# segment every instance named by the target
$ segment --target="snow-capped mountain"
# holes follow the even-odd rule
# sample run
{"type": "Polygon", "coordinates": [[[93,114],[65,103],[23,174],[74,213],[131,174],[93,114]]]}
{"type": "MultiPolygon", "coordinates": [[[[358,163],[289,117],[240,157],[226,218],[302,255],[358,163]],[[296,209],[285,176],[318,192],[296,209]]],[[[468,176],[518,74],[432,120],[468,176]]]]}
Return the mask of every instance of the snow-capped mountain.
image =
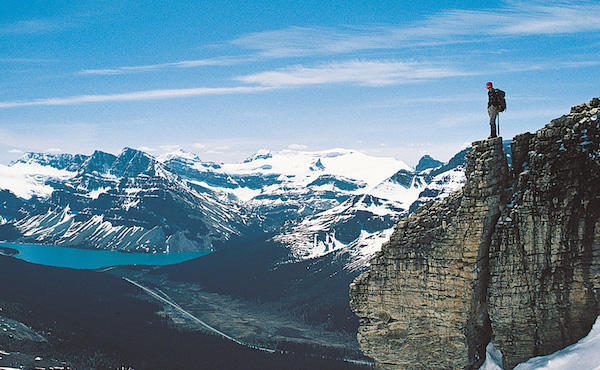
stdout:
{"type": "MultiPolygon", "coordinates": [[[[277,231],[274,239],[290,248],[294,259],[314,258],[341,249],[352,249],[361,266],[367,262],[374,251],[378,250],[398,219],[408,214],[411,206],[427,188],[432,176],[433,167],[441,168],[442,163],[426,157],[420,162],[418,171],[395,159],[372,157],[358,151],[339,149],[318,152],[284,151],[277,153],[263,149],[242,163],[217,165],[202,162],[195,156],[181,152],[169,154],[158,158],[166,165],[177,168],[192,184],[215,191],[223,191],[236,198],[262,217],[261,227],[267,231],[277,231]]],[[[438,187],[443,182],[442,178],[438,180],[438,187]]]]}
{"type": "Polygon", "coordinates": [[[461,187],[464,182],[464,150],[446,165],[424,156],[415,169],[404,167],[362,194],[353,194],[339,205],[306,217],[277,235],[274,239],[287,245],[292,249],[294,257],[298,259],[306,259],[318,257],[336,251],[346,253],[349,257],[345,267],[351,269],[359,269],[367,266],[371,258],[389,238],[396,222],[416,209],[415,204],[423,204],[431,200],[439,200],[461,187]]]}
{"type": "Polygon", "coordinates": [[[250,238],[265,232],[274,233],[273,240],[290,248],[290,260],[303,260],[342,250],[351,256],[350,268],[363,267],[389,235],[396,221],[427,200],[439,199],[462,185],[464,154],[444,165],[426,155],[415,169],[396,159],[373,157],[356,150],[337,149],[315,152],[289,150],[278,152],[262,150],[241,163],[223,164],[204,162],[195,154],[179,151],[155,157],[140,151],[127,148],[117,156],[97,151],[90,156],[65,154],[55,155],[30,153],[11,165],[0,168],[0,200],[5,205],[1,209],[0,238],[76,247],[151,252],[213,249],[233,239],[250,238]]]}
{"type": "Polygon", "coordinates": [[[252,216],[236,203],[215,194],[194,188],[169,168],[146,153],[127,148],[118,156],[97,151],[89,157],[64,155],[55,156],[30,154],[8,167],[0,166],[0,179],[12,176],[20,180],[17,184],[1,182],[1,186],[10,191],[17,189],[23,204],[17,215],[11,217],[12,232],[20,234],[19,240],[30,242],[87,248],[108,249],[151,252],[164,251],[187,251],[213,249],[215,243],[224,242],[235,236],[242,236],[248,232],[252,216]],[[14,175],[16,167],[19,176],[14,175]]]}

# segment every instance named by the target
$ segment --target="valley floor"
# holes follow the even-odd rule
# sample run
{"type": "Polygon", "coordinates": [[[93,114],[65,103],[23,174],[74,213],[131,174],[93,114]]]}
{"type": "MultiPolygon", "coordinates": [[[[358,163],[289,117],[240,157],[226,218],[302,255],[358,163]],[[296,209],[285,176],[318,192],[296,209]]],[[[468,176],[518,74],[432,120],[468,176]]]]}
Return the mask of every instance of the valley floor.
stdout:
{"type": "Polygon", "coordinates": [[[207,293],[190,284],[169,283],[159,275],[144,276],[152,269],[132,268],[106,268],[101,271],[77,270],[31,264],[12,257],[0,256],[0,339],[0,368],[33,369],[37,368],[106,369],[114,368],[157,369],[338,369],[368,368],[369,363],[342,359],[353,358],[346,349],[346,339],[335,341],[336,332],[320,340],[319,335],[325,333],[291,319],[271,307],[237,301],[228,297],[207,293]],[[221,331],[223,335],[217,336],[209,326],[221,331]]]}
{"type": "Polygon", "coordinates": [[[172,281],[162,276],[148,274],[149,269],[143,270],[128,268],[116,268],[105,271],[123,278],[144,288],[143,292],[149,300],[159,301],[165,309],[161,314],[169,318],[173,325],[182,330],[194,331],[199,330],[219,335],[249,347],[269,351],[303,353],[309,355],[351,359],[368,365],[372,363],[360,353],[355,335],[344,332],[333,332],[321,327],[307,324],[300,319],[283,311],[276,303],[263,303],[243,301],[229,296],[205,291],[197,284],[172,281]]]}

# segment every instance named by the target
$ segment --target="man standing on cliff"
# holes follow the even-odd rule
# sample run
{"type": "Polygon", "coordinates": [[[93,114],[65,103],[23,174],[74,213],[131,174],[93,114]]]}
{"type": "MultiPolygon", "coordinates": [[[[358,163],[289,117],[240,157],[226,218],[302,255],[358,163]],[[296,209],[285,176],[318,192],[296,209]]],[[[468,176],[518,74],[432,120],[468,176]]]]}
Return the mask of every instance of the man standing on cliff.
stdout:
{"type": "Polygon", "coordinates": [[[488,92],[488,113],[490,118],[491,138],[497,137],[496,119],[498,115],[498,113],[504,111],[504,92],[498,89],[493,88],[492,82],[487,81],[486,85],[488,92]]]}

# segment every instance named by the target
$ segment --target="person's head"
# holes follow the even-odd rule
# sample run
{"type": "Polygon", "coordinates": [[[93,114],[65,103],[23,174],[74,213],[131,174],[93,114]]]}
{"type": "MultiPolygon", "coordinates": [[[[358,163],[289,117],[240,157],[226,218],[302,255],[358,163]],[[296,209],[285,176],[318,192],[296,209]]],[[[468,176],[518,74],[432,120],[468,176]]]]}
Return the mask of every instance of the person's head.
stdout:
{"type": "Polygon", "coordinates": [[[493,88],[492,82],[488,81],[486,84],[486,88],[489,90],[493,88]]]}

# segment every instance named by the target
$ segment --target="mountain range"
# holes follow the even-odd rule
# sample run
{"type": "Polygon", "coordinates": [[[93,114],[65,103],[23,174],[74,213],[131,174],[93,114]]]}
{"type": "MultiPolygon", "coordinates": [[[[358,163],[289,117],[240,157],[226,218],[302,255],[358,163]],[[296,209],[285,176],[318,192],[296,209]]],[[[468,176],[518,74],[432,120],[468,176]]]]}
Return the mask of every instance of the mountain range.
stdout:
{"type": "MultiPolygon", "coordinates": [[[[177,284],[191,284],[203,290],[249,302],[262,302],[305,323],[352,338],[358,327],[358,319],[349,309],[348,285],[368,266],[372,257],[390,236],[397,221],[413,212],[418,206],[434,199],[442,199],[463,185],[466,148],[445,164],[425,155],[414,169],[396,159],[369,156],[356,150],[338,149],[315,152],[261,150],[241,163],[223,164],[202,161],[195,154],[179,151],[154,157],[142,151],[126,148],[118,155],[97,151],[90,155],[29,153],[7,166],[0,165],[0,240],[71,247],[145,253],[178,252],[208,250],[213,253],[180,264],[154,269],[149,274],[163,276],[177,284]]],[[[355,338],[345,346],[357,347],[355,338]]]]}
{"type": "Polygon", "coordinates": [[[348,266],[357,269],[364,267],[374,253],[388,237],[396,221],[412,212],[417,206],[433,199],[440,199],[462,186],[465,149],[445,164],[425,155],[414,169],[397,159],[373,157],[356,150],[338,149],[315,152],[261,150],[241,163],[223,164],[202,161],[195,155],[181,150],[156,157],[135,149],[126,148],[118,155],[97,151],[90,155],[28,153],[8,166],[0,166],[0,239],[5,240],[83,248],[141,252],[178,252],[220,249],[270,234],[274,241],[289,248],[289,261],[310,259],[343,250],[349,253],[348,266]]]}
{"type": "MultiPolygon", "coordinates": [[[[319,343],[321,336],[332,335],[328,345],[359,355],[355,334],[359,325],[358,318],[349,308],[348,285],[368,267],[372,257],[390,237],[397,222],[413,213],[420,205],[445,198],[464,185],[467,147],[445,164],[425,155],[414,169],[397,159],[373,157],[356,150],[338,149],[314,152],[288,150],[279,152],[262,150],[240,163],[228,164],[205,162],[192,153],[178,151],[155,157],[138,150],[127,148],[117,155],[96,151],[91,156],[82,155],[29,153],[7,166],[0,165],[0,240],[26,243],[143,253],[179,252],[207,250],[213,253],[181,263],[142,271],[136,278],[160,283],[161,289],[177,295],[181,305],[195,307],[197,290],[269,309],[287,315],[297,322],[331,334],[299,336],[286,328],[272,332],[259,327],[254,335],[243,340],[267,346],[273,339],[282,343],[303,343],[311,348],[319,343]]],[[[268,313],[256,313],[267,320],[268,313]]],[[[218,327],[224,323],[212,322],[218,327]]]]}

